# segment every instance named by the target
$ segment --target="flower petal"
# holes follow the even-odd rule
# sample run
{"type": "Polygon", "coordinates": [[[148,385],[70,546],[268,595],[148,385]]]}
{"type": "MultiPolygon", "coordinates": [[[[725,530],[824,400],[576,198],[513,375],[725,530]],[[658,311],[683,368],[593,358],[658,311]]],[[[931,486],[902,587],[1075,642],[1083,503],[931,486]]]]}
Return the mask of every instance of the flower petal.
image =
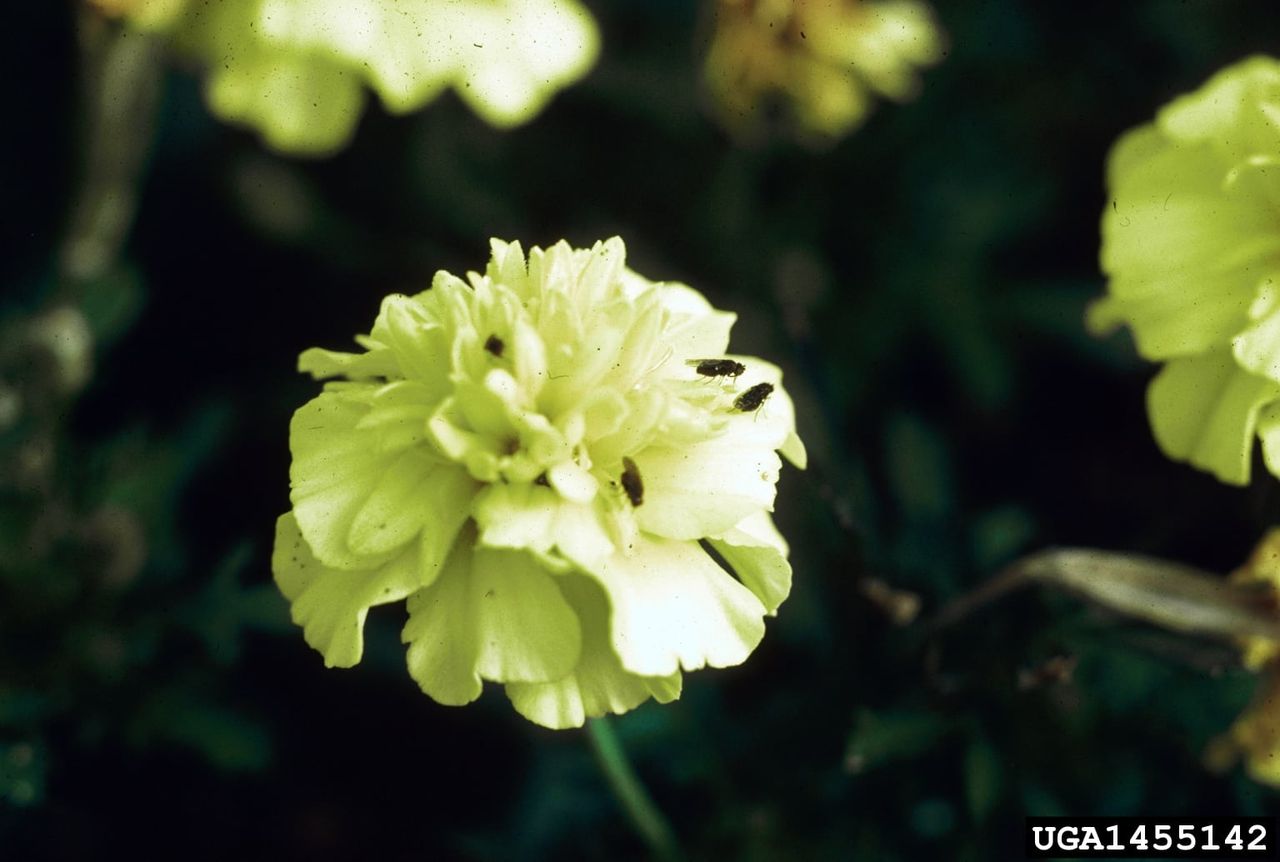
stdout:
{"type": "Polygon", "coordinates": [[[356,425],[368,411],[368,407],[347,396],[346,392],[326,391],[296,411],[290,424],[290,447],[294,456],[290,471],[291,496],[298,525],[314,555],[326,565],[342,569],[367,569],[382,560],[352,551],[346,542],[355,517],[387,471],[395,462],[397,454],[378,451],[371,434],[357,430],[356,425]]]}
{"type": "Polygon", "coordinates": [[[772,448],[738,445],[729,433],[711,440],[678,448],[650,447],[633,456],[645,487],[645,503],[636,509],[637,520],[643,530],[666,538],[693,539],[722,534],[753,512],[772,508],[781,461],[772,448]]]}
{"type": "Polygon", "coordinates": [[[426,694],[441,704],[459,706],[475,700],[481,694],[482,684],[477,668],[479,637],[473,622],[471,594],[471,573],[472,551],[464,537],[455,547],[432,585],[409,596],[407,603],[409,618],[402,632],[402,641],[409,644],[406,657],[409,673],[426,694]]]}
{"type": "Polygon", "coordinates": [[[565,597],[574,610],[582,626],[582,650],[579,662],[570,674],[559,680],[545,683],[511,683],[506,686],[506,692],[517,711],[535,723],[554,729],[582,726],[586,718],[627,712],[652,697],[663,703],[679,698],[682,677],[679,672],[664,677],[644,677],[626,672],[609,642],[609,603],[601,588],[586,577],[570,575],[556,580],[565,597]]]}
{"type": "Polygon", "coordinates": [[[580,622],[550,575],[526,553],[481,548],[474,553],[471,586],[479,644],[477,668],[483,678],[501,682],[541,682],[563,678],[579,660],[581,645],[580,622]]]}
{"type": "Polygon", "coordinates": [[[552,529],[554,544],[561,554],[581,567],[590,567],[600,558],[613,553],[615,549],[604,521],[602,505],[597,502],[585,504],[565,500],[560,502],[552,529]]]}
{"type": "Polygon", "coordinates": [[[782,384],[782,370],[777,366],[757,357],[732,355],[727,357],[739,361],[747,368],[742,379],[751,381],[743,386],[766,382],[775,387],[758,409],[748,412],[732,411],[728,430],[733,436],[734,446],[749,442],[776,449],[797,467],[804,469],[807,464],[807,455],[804,445],[796,433],[795,411],[793,402],[782,384]]]}
{"type": "Polygon", "coordinates": [[[290,602],[293,621],[303,627],[306,642],[324,656],[326,667],[351,667],[360,661],[363,647],[362,632],[368,610],[371,606],[400,600],[421,587],[424,580],[419,549],[415,544],[391,561],[369,571],[342,571],[328,567],[314,557],[299,531],[293,513],[288,513],[278,518],[272,564],[275,580],[281,591],[290,602]]]}
{"type": "Polygon", "coordinates": [[[1262,443],[1264,461],[1268,470],[1276,476],[1280,476],[1280,401],[1275,401],[1263,407],[1258,414],[1257,432],[1262,443]]]}
{"type": "Polygon", "coordinates": [[[316,380],[342,376],[355,380],[378,377],[389,377],[400,374],[400,370],[392,352],[383,346],[359,354],[315,348],[306,349],[299,357],[298,368],[300,372],[309,374],[316,380]]]}
{"type": "Polygon", "coordinates": [[[432,387],[428,403],[433,403],[443,398],[449,389],[446,370],[449,366],[449,348],[440,326],[419,300],[394,293],[384,299],[373,331],[383,338],[391,349],[404,376],[418,384],[432,387]]]}
{"type": "Polygon", "coordinates": [[[469,506],[478,486],[465,470],[452,465],[439,465],[431,472],[421,490],[419,505],[426,510],[420,538],[421,563],[424,575],[423,586],[428,585],[442,568],[454,545],[461,530],[470,517],[469,506]]]}
{"type": "Polygon", "coordinates": [[[1209,144],[1186,144],[1170,141],[1149,125],[1128,134],[1114,148],[1109,167],[1112,203],[1103,213],[1101,266],[1111,276],[1110,296],[1091,312],[1093,327],[1102,329],[1109,320],[1129,320],[1140,352],[1149,359],[1161,359],[1204,351],[1228,339],[1248,323],[1248,312],[1257,290],[1258,275],[1280,252],[1280,220],[1271,201],[1250,183],[1224,184],[1233,165],[1220,159],[1209,144]]]}
{"type": "Polygon", "coordinates": [[[697,544],[641,536],[631,555],[616,554],[601,561],[590,573],[604,588],[611,604],[611,640],[625,670],[644,676],[667,676],[679,670],[696,670],[708,665],[715,667],[733,666],[744,661],[763,637],[765,608],[757,598],[711,559],[697,544]]]}
{"type": "Polygon", "coordinates": [[[468,497],[446,500],[444,506],[429,504],[427,494],[445,487],[428,481],[436,462],[421,449],[409,449],[401,454],[378,480],[369,496],[353,517],[348,536],[348,546],[357,554],[378,555],[401,547],[415,537],[432,516],[442,509],[464,507],[469,501],[468,497]]]}
{"type": "Polygon", "coordinates": [[[498,548],[527,549],[542,552],[550,550],[553,541],[551,528],[556,516],[559,496],[549,487],[522,483],[487,485],[478,495],[474,504],[474,516],[480,531],[479,540],[482,545],[498,548]]]}
{"type": "Polygon", "coordinates": [[[736,319],[736,314],[715,309],[702,294],[684,284],[671,282],[656,284],[660,302],[667,313],[667,322],[663,334],[663,341],[673,349],[665,365],[678,370],[689,359],[718,357],[724,353],[729,343],[730,331],[736,319]]]}
{"type": "Polygon", "coordinates": [[[788,558],[789,549],[785,540],[777,530],[769,514],[761,511],[749,516],[719,538],[710,540],[712,547],[723,557],[746,587],[761,601],[771,616],[790,594],[792,571],[788,558]]]}
{"type": "Polygon", "coordinates": [[[1152,382],[1148,390],[1148,409],[1155,438],[1165,454],[1176,460],[1183,460],[1213,473],[1224,482],[1240,485],[1248,481],[1255,429],[1260,408],[1280,397],[1280,385],[1245,371],[1236,364],[1229,351],[1223,349],[1200,356],[1171,360],[1152,382]]]}
{"type": "Polygon", "coordinates": [[[246,4],[226,2],[212,6],[207,14],[190,16],[193,26],[178,36],[182,49],[208,60],[209,73],[204,92],[211,110],[221,118],[255,127],[270,146],[281,151],[321,156],[340,149],[351,137],[365,99],[358,77],[352,71],[326,58],[264,44],[252,30],[252,11],[246,12],[246,4]]]}
{"type": "Polygon", "coordinates": [[[1275,278],[1267,278],[1260,288],[1252,310],[1256,321],[1253,325],[1236,336],[1232,341],[1233,355],[1244,369],[1280,383],[1280,315],[1277,311],[1278,292],[1275,285],[1275,278]]]}
{"type": "Polygon", "coordinates": [[[612,553],[614,549],[598,506],[594,503],[583,504],[561,499],[553,489],[537,485],[517,483],[490,485],[478,494],[474,508],[474,515],[480,530],[481,545],[497,548],[524,549],[543,554],[556,547],[567,558],[581,565],[589,565],[601,557],[612,553]]]}
{"type": "Polygon", "coordinates": [[[445,704],[464,703],[478,696],[481,678],[501,682],[544,682],[562,678],[571,671],[581,655],[580,623],[550,574],[525,553],[481,548],[471,552],[463,541],[448,562],[435,584],[409,597],[409,617],[402,638],[411,644],[408,655],[410,672],[426,693],[445,704]]]}
{"type": "Polygon", "coordinates": [[[1212,144],[1224,160],[1235,162],[1255,153],[1272,151],[1280,130],[1269,107],[1274,108],[1280,94],[1280,63],[1271,57],[1256,55],[1227,67],[1216,74],[1197,90],[1177,98],[1158,113],[1157,124],[1168,136],[1188,141],[1204,141],[1212,144]]]}

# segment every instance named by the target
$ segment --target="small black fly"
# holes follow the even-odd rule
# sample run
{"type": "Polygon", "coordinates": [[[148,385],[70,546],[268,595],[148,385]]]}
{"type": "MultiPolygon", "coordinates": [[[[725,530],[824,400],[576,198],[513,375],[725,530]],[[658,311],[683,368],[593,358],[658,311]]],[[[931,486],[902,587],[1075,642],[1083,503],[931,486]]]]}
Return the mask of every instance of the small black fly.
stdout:
{"type": "Polygon", "coordinates": [[[638,507],[643,503],[644,487],[639,471],[633,460],[626,456],[622,457],[623,469],[620,479],[622,487],[633,507],[638,507]]]}
{"type": "Polygon", "coordinates": [[[502,339],[495,334],[491,334],[486,340],[484,344],[484,349],[495,357],[502,358],[505,349],[505,345],[502,339]]]}
{"type": "Polygon", "coordinates": [[[763,382],[754,385],[739,395],[734,401],[734,408],[742,412],[751,412],[759,409],[774,390],[772,383],[763,382]]]}
{"type": "Polygon", "coordinates": [[[745,365],[736,361],[728,359],[689,359],[686,364],[693,366],[697,374],[707,377],[725,377],[736,378],[746,371],[745,365]]]}

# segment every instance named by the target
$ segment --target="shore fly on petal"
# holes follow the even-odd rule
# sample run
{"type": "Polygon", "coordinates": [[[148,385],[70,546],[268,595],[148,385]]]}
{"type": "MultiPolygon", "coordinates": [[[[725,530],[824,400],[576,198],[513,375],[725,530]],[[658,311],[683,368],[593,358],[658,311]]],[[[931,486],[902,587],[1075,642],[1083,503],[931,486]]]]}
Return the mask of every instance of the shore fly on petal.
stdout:
{"type": "Polygon", "coordinates": [[[627,497],[633,507],[639,507],[643,502],[644,487],[639,471],[632,459],[626,456],[622,457],[623,471],[620,477],[620,482],[627,497]]]}
{"type": "Polygon", "coordinates": [[[758,410],[765,402],[774,389],[773,385],[767,382],[763,382],[754,385],[737,396],[734,402],[734,408],[742,412],[752,412],[758,410]]]}
{"type": "Polygon", "coordinates": [[[745,365],[736,361],[728,359],[690,359],[685,363],[694,368],[696,373],[709,378],[722,377],[736,378],[746,371],[745,365]]]}

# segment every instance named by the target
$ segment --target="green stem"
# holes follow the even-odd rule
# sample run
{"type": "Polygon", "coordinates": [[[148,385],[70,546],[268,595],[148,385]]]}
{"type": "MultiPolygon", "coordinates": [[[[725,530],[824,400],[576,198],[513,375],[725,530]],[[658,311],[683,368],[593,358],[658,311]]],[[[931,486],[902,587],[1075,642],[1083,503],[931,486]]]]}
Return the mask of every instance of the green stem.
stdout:
{"type": "Polygon", "coordinates": [[[613,792],[637,831],[649,847],[654,857],[663,862],[680,862],[683,858],[674,834],[667,820],[654,803],[635,773],[610,723],[605,718],[589,719],[587,727],[593,753],[613,792]]]}

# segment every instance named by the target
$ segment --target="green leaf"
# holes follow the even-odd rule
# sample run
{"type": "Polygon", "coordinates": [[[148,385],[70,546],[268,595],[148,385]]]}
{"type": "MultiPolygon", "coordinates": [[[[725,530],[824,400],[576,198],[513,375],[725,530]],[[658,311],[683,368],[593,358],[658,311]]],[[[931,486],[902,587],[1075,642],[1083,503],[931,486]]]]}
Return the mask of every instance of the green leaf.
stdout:
{"type": "Polygon", "coordinates": [[[875,712],[864,708],[856,716],[853,730],[846,747],[844,766],[848,772],[858,774],[897,761],[914,758],[932,749],[952,728],[950,719],[932,712],[909,710],[875,712]]]}
{"type": "Polygon", "coordinates": [[[209,691],[194,683],[178,683],[165,688],[156,689],[142,707],[127,731],[127,737],[133,745],[144,748],[161,745],[175,745],[193,750],[217,768],[231,772],[257,772],[267,767],[272,757],[271,741],[265,729],[245,715],[211,700],[209,691]]]}
{"type": "Polygon", "coordinates": [[[974,820],[979,823],[984,822],[993,812],[1000,799],[1003,788],[1003,767],[997,750],[985,739],[978,739],[971,743],[966,752],[964,764],[965,792],[969,811],[974,820]]]}

